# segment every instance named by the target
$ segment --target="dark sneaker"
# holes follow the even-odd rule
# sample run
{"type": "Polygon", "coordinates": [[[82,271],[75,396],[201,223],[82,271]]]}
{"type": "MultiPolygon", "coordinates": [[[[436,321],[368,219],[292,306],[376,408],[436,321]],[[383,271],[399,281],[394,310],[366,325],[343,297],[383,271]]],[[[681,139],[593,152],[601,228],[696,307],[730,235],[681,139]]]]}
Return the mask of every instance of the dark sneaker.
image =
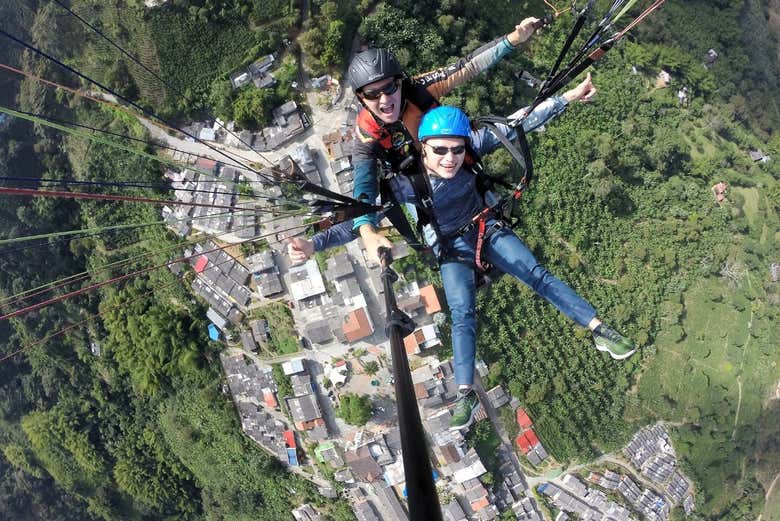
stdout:
{"type": "Polygon", "coordinates": [[[457,397],[453,411],[453,415],[450,421],[450,430],[458,430],[464,428],[469,427],[473,421],[474,417],[480,408],[480,403],[476,393],[471,389],[466,392],[459,391],[457,397]]]}
{"type": "Polygon", "coordinates": [[[608,326],[602,323],[593,332],[593,336],[596,348],[600,351],[607,351],[613,359],[620,360],[625,359],[632,355],[636,350],[635,344],[630,340],[608,326]]]}

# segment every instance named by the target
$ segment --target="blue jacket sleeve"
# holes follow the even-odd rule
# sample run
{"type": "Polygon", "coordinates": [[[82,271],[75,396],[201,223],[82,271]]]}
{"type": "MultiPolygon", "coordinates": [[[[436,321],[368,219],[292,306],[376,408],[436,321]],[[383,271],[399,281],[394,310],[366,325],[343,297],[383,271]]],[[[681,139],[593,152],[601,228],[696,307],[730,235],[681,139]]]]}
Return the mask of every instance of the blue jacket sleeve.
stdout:
{"type": "MultiPolygon", "coordinates": [[[[353,198],[371,203],[375,202],[379,194],[379,174],[376,156],[370,153],[369,150],[362,150],[363,148],[370,149],[370,145],[362,144],[356,145],[353,154],[353,177],[354,181],[353,192],[353,198]]],[[[380,219],[376,214],[369,214],[354,219],[353,228],[357,229],[364,224],[372,224],[376,226],[380,219]]]]}
{"type": "Polygon", "coordinates": [[[314,245],[314,251],[319,252],[327,249],[346,244],[357,238],[353,231],[354,224],[353,220],[348,220],[337,224],[328,229],[318,233],[311,238],[314,245]]]}
{"type": "MultiPolygon", "coordinates": [[[[530,114],[522,122],[523,130],[527,133],[535,130],[544,125],[565,111],[568,104],[565,98],[557,96],[549,99],[542,103],[530,114]]],[[[485,155],[497,149],[501,144],[494,134],[484,127],[480,129],[472,132],[472,145],[475,151],[480,155],[485,155]]],[[[500,132],[510,139],[514,139],[516,135],[515,129],[506,125],[498,124],[497,126],[500,132]]],[[[507,118],[511,120],[515,119],[521,115],[525,109],[521,109],[507,118]]]]}

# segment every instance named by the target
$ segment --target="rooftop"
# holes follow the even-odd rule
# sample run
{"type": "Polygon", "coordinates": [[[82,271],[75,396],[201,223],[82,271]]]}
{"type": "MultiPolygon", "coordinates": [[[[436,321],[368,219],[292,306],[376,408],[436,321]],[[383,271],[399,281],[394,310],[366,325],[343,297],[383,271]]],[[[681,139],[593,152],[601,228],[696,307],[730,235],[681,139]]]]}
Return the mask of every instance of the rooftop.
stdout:
{"type": "Polygon", "coordinates": [[[347,342],[354,342],[367,337],[373,334],[374,328],[366,309],[367,308],[360,308],[353,311],[348,314],[342,328],[344,334],[347,342]]]}

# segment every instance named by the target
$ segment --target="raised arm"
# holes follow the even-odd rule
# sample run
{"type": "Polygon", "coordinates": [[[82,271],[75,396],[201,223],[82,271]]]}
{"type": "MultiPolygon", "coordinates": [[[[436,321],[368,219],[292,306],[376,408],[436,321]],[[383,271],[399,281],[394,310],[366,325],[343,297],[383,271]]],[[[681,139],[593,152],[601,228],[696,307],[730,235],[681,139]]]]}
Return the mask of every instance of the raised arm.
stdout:
{"type": "Polygon", "coordinates": [[[519,45],[529,39],[535,31],[534,24],[538,22],[538,18],[530,17],[525,19],[516,26],[514,31],[491,42],[479,48],[467,56],[448,66],[425,73],[415,77],[415,82],[426,87],[435,98],[444,96],[455,88],[467,82],[497,63],[519,45]]]}
{"type": "MultiPolygon", "coordinates": [[[[532,113],[525,116],[528,106],[521,109],[506,118],[511,121],[523,117],[522,124],[523,129],[526,133],[531,132],[546,124],[566,110],[568,104],[576,101],[585,102],[592,101],[597,92],[597,90],[589,73],[582,82],[560,96],[551,97],[534,109],[532,113]]],[[[493,151],[501,145],[500,141],[490,132],[486,128],[472,134],[472,144],[477,153],[484,155],[493,151]]],[[[515,128],[498,123],[497,129],[510,139],[515,139],[515,128]]]]}

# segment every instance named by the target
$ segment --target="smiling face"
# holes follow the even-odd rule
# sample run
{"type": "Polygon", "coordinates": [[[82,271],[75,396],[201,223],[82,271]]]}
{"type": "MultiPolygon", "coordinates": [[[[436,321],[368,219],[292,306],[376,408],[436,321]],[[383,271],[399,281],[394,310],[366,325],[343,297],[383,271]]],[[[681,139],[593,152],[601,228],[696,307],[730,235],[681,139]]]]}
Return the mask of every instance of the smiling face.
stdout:
{"type": "Polygon", "coordinates": [[[394,123],[399,120],[401,108],[401,90],[399,80],[390,78],[377,81],[364,86],[359,94],[361,99],[367,108],[377,117],[384,122],[389,124],[394,123]],[[365,96],[363,92],[374,93],[369,97],[365,96]],[[389,90],[392,94],[386,94],[389,90]]]}
{"type": "Polygon", "coordinates": [[[423,143],[423,163],[430,173],[445,179],[449,179],[454,177],[462,166],[465,156],[465,139],[461,138],[454,137],[450,138],[430,138],[423,143]]]}

